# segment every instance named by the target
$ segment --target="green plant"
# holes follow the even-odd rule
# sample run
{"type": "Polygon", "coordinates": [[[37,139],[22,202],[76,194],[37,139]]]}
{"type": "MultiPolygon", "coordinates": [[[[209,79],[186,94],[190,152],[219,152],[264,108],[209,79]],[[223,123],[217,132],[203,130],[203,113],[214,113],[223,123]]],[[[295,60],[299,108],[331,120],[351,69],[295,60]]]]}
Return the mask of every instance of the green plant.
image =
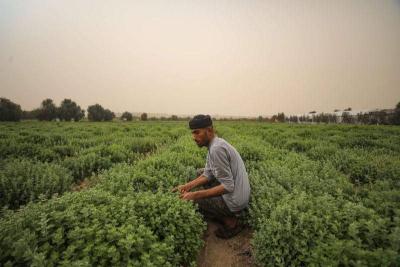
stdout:
{"type": "Polygon", "coordinates": [[[73,180],[71,175],[68,170],[56,164],[38,162],[22,159],[14,159],[3,163],[0,169],[0,200],[1,206],[7,206],[12,209],[15,209],[31,201],[37,200],[39,197],[46,198],[50,198],[54,195],[61,194],[66,191],[70,190],[73,180]]]}
{"type": "Polygon", "coordinates": [[[15,213],[7,213],[0,221],[0,262],[2,266],[21,265],[43,266],[58,265],[68,266],[72,265],[97,266],[176,266],[190,263],[201,245],[200,235],[204,229],[204,225],[191,203],[182,201],[173,195],[156,194],[140,194],[120,197],[98,190],[89,190],[84,192],[74,193],[69,193],[60,198],[41,203],[29,205],[15,213]]]}

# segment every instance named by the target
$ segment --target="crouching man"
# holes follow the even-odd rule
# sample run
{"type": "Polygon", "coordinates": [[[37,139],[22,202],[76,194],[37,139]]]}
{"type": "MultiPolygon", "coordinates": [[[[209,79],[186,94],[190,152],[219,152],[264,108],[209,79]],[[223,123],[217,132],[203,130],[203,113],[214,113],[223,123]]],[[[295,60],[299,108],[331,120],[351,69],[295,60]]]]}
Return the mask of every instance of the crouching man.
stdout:
{"type": "Polygon", "coordinates": [[[208,151],[205,167],[203,173],[193,180],[183,185],[180,185],[174,189],[180,191],[180,197],[185,200],[193,200],[198,204],[200,212],[207,218],[216,220],[222,223],[223,227],[218,229],[215,233],[219,238],[230,238],[236,235],[242,230],[243,226],[239,219],[248,205],[250,194],[250,186],[245,166],[241,157],[235,148],[226,141],[215,134],[210,115],[197,115],[189,121],[189,127],[192,132],[193,139],[199,147],[207,147],[208,151]],[[191,192],[191,190],[200,186],[204,186],[202,190],[191,192]]]}

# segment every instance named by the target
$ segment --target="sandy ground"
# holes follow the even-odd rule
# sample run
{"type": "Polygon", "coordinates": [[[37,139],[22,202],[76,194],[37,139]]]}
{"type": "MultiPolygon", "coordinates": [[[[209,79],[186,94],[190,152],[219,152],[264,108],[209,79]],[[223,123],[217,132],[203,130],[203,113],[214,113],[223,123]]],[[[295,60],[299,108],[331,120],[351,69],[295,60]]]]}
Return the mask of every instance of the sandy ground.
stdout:
{"type": "Polygon", "coordinates": [[[198,267],[233,267],[255,266],[253,263],[250,241],[252,234],[252,232],[248,227],[236,236],[230,239],[221,239],[215,236],[214,232],[217,228],[218,224],[214,222],[207,222],[208,226],[204,236],[205,245],[198,255],[197,262],[198,267]]]}

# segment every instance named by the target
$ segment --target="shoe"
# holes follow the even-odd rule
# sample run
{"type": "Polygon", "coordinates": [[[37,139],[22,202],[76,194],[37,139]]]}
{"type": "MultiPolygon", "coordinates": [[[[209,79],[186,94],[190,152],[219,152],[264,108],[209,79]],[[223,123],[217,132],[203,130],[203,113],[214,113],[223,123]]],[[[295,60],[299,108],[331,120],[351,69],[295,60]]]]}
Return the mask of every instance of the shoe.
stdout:
{"type": "Polygon", "coordinates": [[[228,228],[224,226],[219,228],[214,232],[216,236],[222,239],[228,239],[233,237],[240,233],[243,230],[244,226],[240,223],[238,223],[236,227],[232,228],[228,228]]]}

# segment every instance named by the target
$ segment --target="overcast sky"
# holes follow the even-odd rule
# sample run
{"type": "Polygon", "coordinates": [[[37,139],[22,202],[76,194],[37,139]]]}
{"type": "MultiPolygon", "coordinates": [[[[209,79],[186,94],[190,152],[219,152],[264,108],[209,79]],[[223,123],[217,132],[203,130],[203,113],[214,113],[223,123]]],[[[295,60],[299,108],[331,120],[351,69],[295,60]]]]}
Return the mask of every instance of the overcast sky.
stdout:
{"type": "Polygon", "coordinates": [[[194,114],[198,113],[253,116],[278,113],[299,114],[313,110],[324,112],[351,107],[355,110],[374,108],[390,108],[400,101],[400,1],[367,0],[263,1],[172,1],[106,1],[0,0],[0,96],[11,99],[27,110],[38,107],[43,99],[51,98],[58,104],[65,98],[70,98],[86,109],[88,105],[98,103],[116,112],[124,111],[178,114],[194,114]]]}

